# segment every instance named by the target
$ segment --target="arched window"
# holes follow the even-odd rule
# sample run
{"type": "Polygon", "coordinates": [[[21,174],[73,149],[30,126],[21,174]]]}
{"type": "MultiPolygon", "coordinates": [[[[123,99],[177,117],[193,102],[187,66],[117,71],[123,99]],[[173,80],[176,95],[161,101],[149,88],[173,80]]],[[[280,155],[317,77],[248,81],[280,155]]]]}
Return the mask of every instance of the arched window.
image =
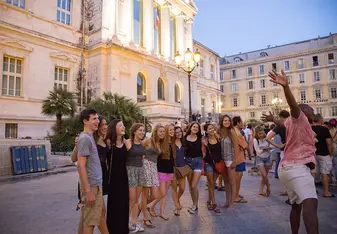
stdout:
{"type": "Polygon", "coordinates": [[[260,55],[262,57],[267,57],[269,55],[265,52],[261,52],[260,55]]]}
{"type": "Polygon", "coordinates": [[[138,73],[137,76],[137,100],[138,102],[142,102],[146,101],[146,81],[144,75],[142,73],[138,73]]]}
{"type": "Polygon", "coordinates": [[[235,57],[234,60],[234,62],[239,62],[243,61],[243,59],[239,57],[235,57]]]}
{"type": "Polygon", "coordinates": [[[162,79],[160,77],[157,82],[158,98],[158,100],[165,100],[164,89],[164,83],[162,79]]]}
{"type": "Polygon", "coordinates": [[[176,82],[175,87],[175,101],[176,103],[180,103],[181,101],[180,87],[179,86],[176,82]]]}

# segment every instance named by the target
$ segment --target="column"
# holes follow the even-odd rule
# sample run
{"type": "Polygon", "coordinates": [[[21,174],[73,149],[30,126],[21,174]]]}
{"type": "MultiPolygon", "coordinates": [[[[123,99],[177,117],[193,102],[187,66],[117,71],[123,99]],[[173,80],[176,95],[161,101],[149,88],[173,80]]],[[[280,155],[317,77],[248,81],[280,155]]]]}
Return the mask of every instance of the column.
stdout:
{"type": "Polygon", "coordinates": [[[153,0],[143,0],[142,8],[143,26],[143,45],[146,49],[149,53],[150,52],[153,50],[153,46],[154,40],[153,41],[154,35],[154,21],[153,4],[153,0]]]}
{"type": "Polygon", "coordinates": [[[117,34],[116,31],[116,0],[103,0],[102,7],[102,39],[105,40],[111,39],[113,36],[117,34]]]}
{"type": "Polygon", "coordinates": [[[170,37],[171,39],[170,30],[170,5],[169,3],[165,3],[161,8],[161,23],[160,21],[161,27],[160,26],[161,33],[161,38],[160,36],[161,42],[161,52],[164,56],[165,58],[169,58],[171,53],[171,44],[170,37]]]}
{"type": "Polygon", "coordinates": [[[178,50],[181,56],[184,56],[185,50],[185,45],[184,40],[185,42],[184,33],[184,21],[185,15],[182,11],[180,14],[176,16],[176,50],[178,50]]]}
{"type": "Polygon", "coordinates": [[[190,49],[193,53],[193,44],[192,29],[193,24],[194,20],[193,19],[189,19],[186,21],[187,27],[187,37],[186,48],[184,49],[190,48],[190,49]]]}
{"type": "Polygon", "coordinates": [[[125,35],[125,39],[127,44],[129,44],[130,43],[132,39],[132,35],[133,15],[133,0],[124,0],[124,5],[125,3],[124,10],[124,17],[125,35]]]}

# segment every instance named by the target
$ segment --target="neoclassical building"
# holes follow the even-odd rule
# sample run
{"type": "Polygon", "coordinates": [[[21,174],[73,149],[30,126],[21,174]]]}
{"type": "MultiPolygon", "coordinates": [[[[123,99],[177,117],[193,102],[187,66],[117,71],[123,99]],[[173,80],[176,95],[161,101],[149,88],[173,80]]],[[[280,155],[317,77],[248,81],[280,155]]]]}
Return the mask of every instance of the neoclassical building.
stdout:
{"type": "Polygon", "coordinates": [[[216,83],[218,77],[218,55],[212,52],[210,58],[206,47],[194,42],[192,38],[192,24],[197,11],[196,6],[192,0],[31,0],[0,0],[0,70],[2,74],[0,102],[0,138],[20,138],[24,137],[41,138],[46,136],[55,119],[41,115],[42,101],[55,86],[76,92],[80,86],[82,91],[91,91],[79,96],[79,105],[83,105],[92,97],[98,97],[105,91],[122,94],[131,98],[144,110],[144,114],[151,119],[152,123],[163,122],[171,122],[178,118],[188,116],[188,81],[186,73],[178,69],[174,62],[174,56],[176,51],[183,55],[188,47],[192,52],[197,46],[206,58],[203,65],[205,72],[213,66],[213,80],[208,82],[208,77],[200,77],[197,69],[192,75],[192,107],[194,111],[202,111],[202,102],[206,112],[217,112],[216,83]],[[202,83],[203,79],[207,92],[201,91],[202,83]],[[209,110],[209,105],[215,107],[209,110]]]}
{"type": "Polygon", "coordinates": [[[220,84],[222,104],[222,112],[234,115],[240,115],[244,120],[253,119],[260,119],[261,115],[277,109],[284,109],[288,108],[282,87],[271,82],[268,76],[268,72],[275,70],[279,72],[283,69],[288,77],[291,89],[298,103],[306,103],[310,105],[314,108],[315,112],[320,114],[327,119],[337,117],[337,34],[330,34],[329,36],[312,39],[279,46],[269,46],[263,49],[224,57],[221,59],[220,72],[220,84]]]}

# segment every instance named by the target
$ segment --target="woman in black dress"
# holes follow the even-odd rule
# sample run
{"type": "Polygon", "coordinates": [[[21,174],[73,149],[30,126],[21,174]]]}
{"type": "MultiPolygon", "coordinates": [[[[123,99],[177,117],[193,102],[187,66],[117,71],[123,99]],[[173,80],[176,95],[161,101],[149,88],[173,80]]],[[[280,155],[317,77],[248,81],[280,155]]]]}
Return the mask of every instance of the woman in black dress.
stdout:
{"type": "Polygon", "coordinates": [[[108,127],[107,142],[111,152],[108,157],[108,185],[109,189],[108,193],[107,216],[107,224],[109,233],[114,234],[128,234],[129,232],[128,226],[129,220],[129,194],[128,179],[126,167],[127,151],[124,141],[125,128],[123,123],[120,119],[116,119],[111,122],[108,127]]]}

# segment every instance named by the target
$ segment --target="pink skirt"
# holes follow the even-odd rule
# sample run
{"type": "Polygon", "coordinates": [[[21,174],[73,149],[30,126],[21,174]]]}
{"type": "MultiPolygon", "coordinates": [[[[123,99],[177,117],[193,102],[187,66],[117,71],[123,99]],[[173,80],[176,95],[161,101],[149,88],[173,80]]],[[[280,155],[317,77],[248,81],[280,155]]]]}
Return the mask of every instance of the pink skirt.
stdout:
{"type": "Polygon", "coordinates": [[[162,183],[163,183],[167,181],[172,181],[173,179],[173,175],[175,174],[171,173],[164,173],[158,172],[159,181],[162,183]]]}

